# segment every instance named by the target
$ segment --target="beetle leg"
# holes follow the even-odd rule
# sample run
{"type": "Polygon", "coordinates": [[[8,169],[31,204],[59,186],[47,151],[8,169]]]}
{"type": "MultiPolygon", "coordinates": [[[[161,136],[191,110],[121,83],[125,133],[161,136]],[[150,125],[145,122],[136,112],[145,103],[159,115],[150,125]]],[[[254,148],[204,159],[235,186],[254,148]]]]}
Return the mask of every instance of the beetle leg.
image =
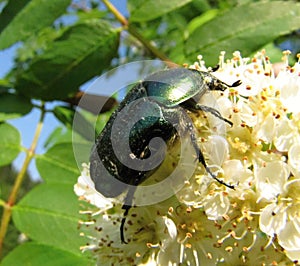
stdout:
{"type": "Polygon", "coordinates": [[[125,210],[123,216],[122,221],[121,219],[120,232],[121,243],[127,244],[129,242],[125,241],[124,230],[124,229],[126,218],[130,209],[131,209],[133,200],[134,193],[136,189],[136,185],[133,185],[132,187],[131,185],[126,195],[122,209],[125,210]]]}
{"type": "Polygon", "coordinates": [[[199,110],[206,112],[208,112],[227,123],[231,126],[234,124],[229,120],[228,120],[221,115],[220,112],[215,109],[211,107],[197,104],[196,105],[195,107],[194,105],[194,109],[199,110]]]}
{"type": "Polygon", "coordinates": [[[229,188],[234,189],[234,186],[226,183],[222,180],[212,173],[207,165],[203,154],[197,143],[197,138],[196,138],[193,125],[190,122],[187,126],[190,133],[190,137],[192,142],[192,144],[196,152],[198,157],[198,161],[202,164],[211,177],[221,184],[224,185],[229,188]]]}
{"type": "Polygon", "coordinates": [[[124,205],[123,204],[122,209],[125,209],[125,211],[123,215],[123,217],[121,221],[120,229],[120,233],[121,243],[126,244],[128,244],[127,240],[126,242],[125,240],[124,231],[124,227],[127,215],[128,215],[129,209],[132,207],[129,205],[124,205]]]}

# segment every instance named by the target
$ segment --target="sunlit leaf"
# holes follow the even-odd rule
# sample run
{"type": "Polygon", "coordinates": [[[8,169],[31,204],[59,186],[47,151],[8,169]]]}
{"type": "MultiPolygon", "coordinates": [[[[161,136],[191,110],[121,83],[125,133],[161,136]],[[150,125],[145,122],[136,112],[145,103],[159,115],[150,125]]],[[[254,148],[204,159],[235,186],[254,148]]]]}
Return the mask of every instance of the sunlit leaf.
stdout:
{"type": "Polygon", "coordinates": [[[257,2],[239,6],[231,9],[219,16],[196,29],[195,28],[186,43],[185,49],[188,57],[194,60],[198,54],[203,55],[208,65],[216,65],[220,51],[225,51],[229,54],[237,50],[241,51],[244,57],[248,55],[260,48],[267,43],[272,41],[279,36],[300,28],[300,4],[292,1],[273,1],[269,2],[257,2]]]}
{"type": "Polygon", "coordinates": [[[9,124],[5,123],[0,123],[0,166],[6,165],[12,162],[17,156],[21,150],[21,139],[19,131],[14,127],[9,124]]]}
{"type": "Polygon", "coordinates": [[[76,183],[77,179],[80,174],[79,167],[83,162],[87,162],[89,159],[90,149],[90,145],[80,144],[64,143],[60,143],[51,147],[45,154],[36,156],[36,165],[39,172],[41,176],[46,182],[51,183],[61,183],[72,184],[76,183]],[[73,149],[73,145],[76,145],[76,148],[80,150],[80,155],[75,157],[73,149]]]}
{"type": "Polygon", "coordinates": [[[58,249],[54,247],[41,244],[34,242],[29,242],[15,248],[8,256],[6,256],[3,260],[1,264],[3,266],[22,266],[26,265],[35,266],[54,266],[66,266],[70,265],[75,266],[87,266],[95,264],[82,256],[78,256],[64,250],[58,249]]]}
{"type": "Polygon", "coordinates": [[[10,1],[4,9],[0,16],[0,50],[6,48],[7,48],[16,42],[23,40],[47,26],[50,26],[57,18],[63,14],[71,2],[70,0],[30,0],[32,1],[24,0],[13,0],[15,1],[10,1]]]}
{"type": "Polygon", "coordinates": [[[130,21],[139,22],[151,20],[163,15],[176,9],[185,5],[190,2],[192,1],[190,0],[178,0],[166,1],[146,0],[128,0],[128,7],[130,14],[130,21]]]}
{"type": "Polygon", "coordinates": [[[13,209],[13,219],[14,223],[19,230],[27,235],[28,237],[41,243],[56,247],[76,254],[80,254],[79,247],[85,243],[85,239],[79,236],[80,232],[78,229],[79,213],[79,207],[78,200],[73,191],[73,185],[59,184],[40,184],[28,193],[13,209]]]}
{"type": "Polygon", "coordinates": [[[119,33],[106,22],[102,20],[90,20],[72,26],[65,31],[62,36],[55,40],[49,46],[43,53],[35,58],[29,65],[28,69],[22,72],[18,75],[15,87],[18,91],[28,97],[46,100],[64,99],[71,96],[78,91],[80,85],[87,81],[91,78],[101,73],[101,71],[107,68],[113,57],[117,55],[118,44],[119,40],[119,33]]]}

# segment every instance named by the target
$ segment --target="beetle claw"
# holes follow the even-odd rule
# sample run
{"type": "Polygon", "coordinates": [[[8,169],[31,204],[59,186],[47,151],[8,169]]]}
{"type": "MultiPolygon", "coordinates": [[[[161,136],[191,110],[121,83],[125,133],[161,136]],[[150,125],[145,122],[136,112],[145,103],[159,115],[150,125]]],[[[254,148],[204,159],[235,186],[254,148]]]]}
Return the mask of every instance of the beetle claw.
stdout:
{"type": "Polygon", "coordinates": [[[242,81],[240,80],[238,80],[236,81],[229,86],[230,87],[237,87],[242,84],[242,81]]]}
{"type": "Polygon", "coordinates": [[[217,65],[211,69],[211,72],[216,72],[220,67],[219,63],[218,65],[217,65]]]}
{"type": "Polygon", "coordinates": [[[206,167],[206,170],[212,177],[214,179],[221,184],[231,189],[235,190],[235,186],[233,185],[231,185],[218,178],[217,176],[212,173],[208,167],[206,167]]]}

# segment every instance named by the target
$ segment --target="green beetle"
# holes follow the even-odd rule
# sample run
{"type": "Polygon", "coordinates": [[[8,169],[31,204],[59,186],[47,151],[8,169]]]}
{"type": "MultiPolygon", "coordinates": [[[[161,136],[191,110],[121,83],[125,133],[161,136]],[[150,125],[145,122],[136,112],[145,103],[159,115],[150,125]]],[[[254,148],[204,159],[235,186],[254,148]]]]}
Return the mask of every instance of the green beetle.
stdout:
{"type": "Polygon", "coordinates": [[[229,87],[236,87],[242,83],[238,80],[230,86],[214,77],[211,73],[182,68],[175,68],[157,72],[151,75],[133,87],[110,118],[103,130],[97,138],[90,157],[90,174],[97,190],[106,197],[115,197],[127,191],[123,207],[125,211],[121,224],[120,231],[122,243],[126,243],[124,236],[124,226],[126,217],[132,205],[133,197],[136,187],[152,175],[159,167],[164,159],[166,146],[160,141],[151,145],[151,141],[159,138],[170,146],[179,138],[188,136],[197,154],[198,160],[210,175],[220,183],[230,188],[234,187],[217,178],[208,168],[200,148],[197,143],[195,130],[193,124],[186,111],[197,112],[201,111],[208,112],[231,125],[233,124],[226,119],[215,109],[198,103],[201,98],[207,91],[218,90],[223,91],[229,87]]]}

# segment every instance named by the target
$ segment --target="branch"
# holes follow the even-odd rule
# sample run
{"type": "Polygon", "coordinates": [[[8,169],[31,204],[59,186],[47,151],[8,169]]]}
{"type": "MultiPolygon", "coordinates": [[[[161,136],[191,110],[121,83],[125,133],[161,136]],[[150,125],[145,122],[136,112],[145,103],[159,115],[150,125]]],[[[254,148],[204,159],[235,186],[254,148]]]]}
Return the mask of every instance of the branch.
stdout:
{"type": "Polygon", "coordinates": [[[127,29],[129,33],[141,42],[151,53],[152,54],[156,57],[166,62],[166,64],[170,67],[174,67],[178,65],[176,64],[170,60],[167,56],[160,51],[154,46],[137,31],[134,27],[130,25],[128,21],[119,11],[114,5],[109,2],[109,0],[102,0],[102,1],[106,6],[114,15],[119,22],[127,29]]]}
{"type": "Polygon", "coordinates": [[[35,151],[41,131],[43,124],[44,117],[45,113],[44,105],[42,105],[41,109],[41,113],[39,121],[37,125],[33,140],[29,149],[27,150],[26,157],[23,164],[21,169],[17,176],[13,187],[11,191],[7,202],[3,204],[4,208],[1,221],[0,234],[0,258],[1,256],[3,247],[4,239],[6,235],[12,212],[12,208],[16,201],[17,196],[25,176],[26,172],[31,161],[34,156],[35,151]]]}

